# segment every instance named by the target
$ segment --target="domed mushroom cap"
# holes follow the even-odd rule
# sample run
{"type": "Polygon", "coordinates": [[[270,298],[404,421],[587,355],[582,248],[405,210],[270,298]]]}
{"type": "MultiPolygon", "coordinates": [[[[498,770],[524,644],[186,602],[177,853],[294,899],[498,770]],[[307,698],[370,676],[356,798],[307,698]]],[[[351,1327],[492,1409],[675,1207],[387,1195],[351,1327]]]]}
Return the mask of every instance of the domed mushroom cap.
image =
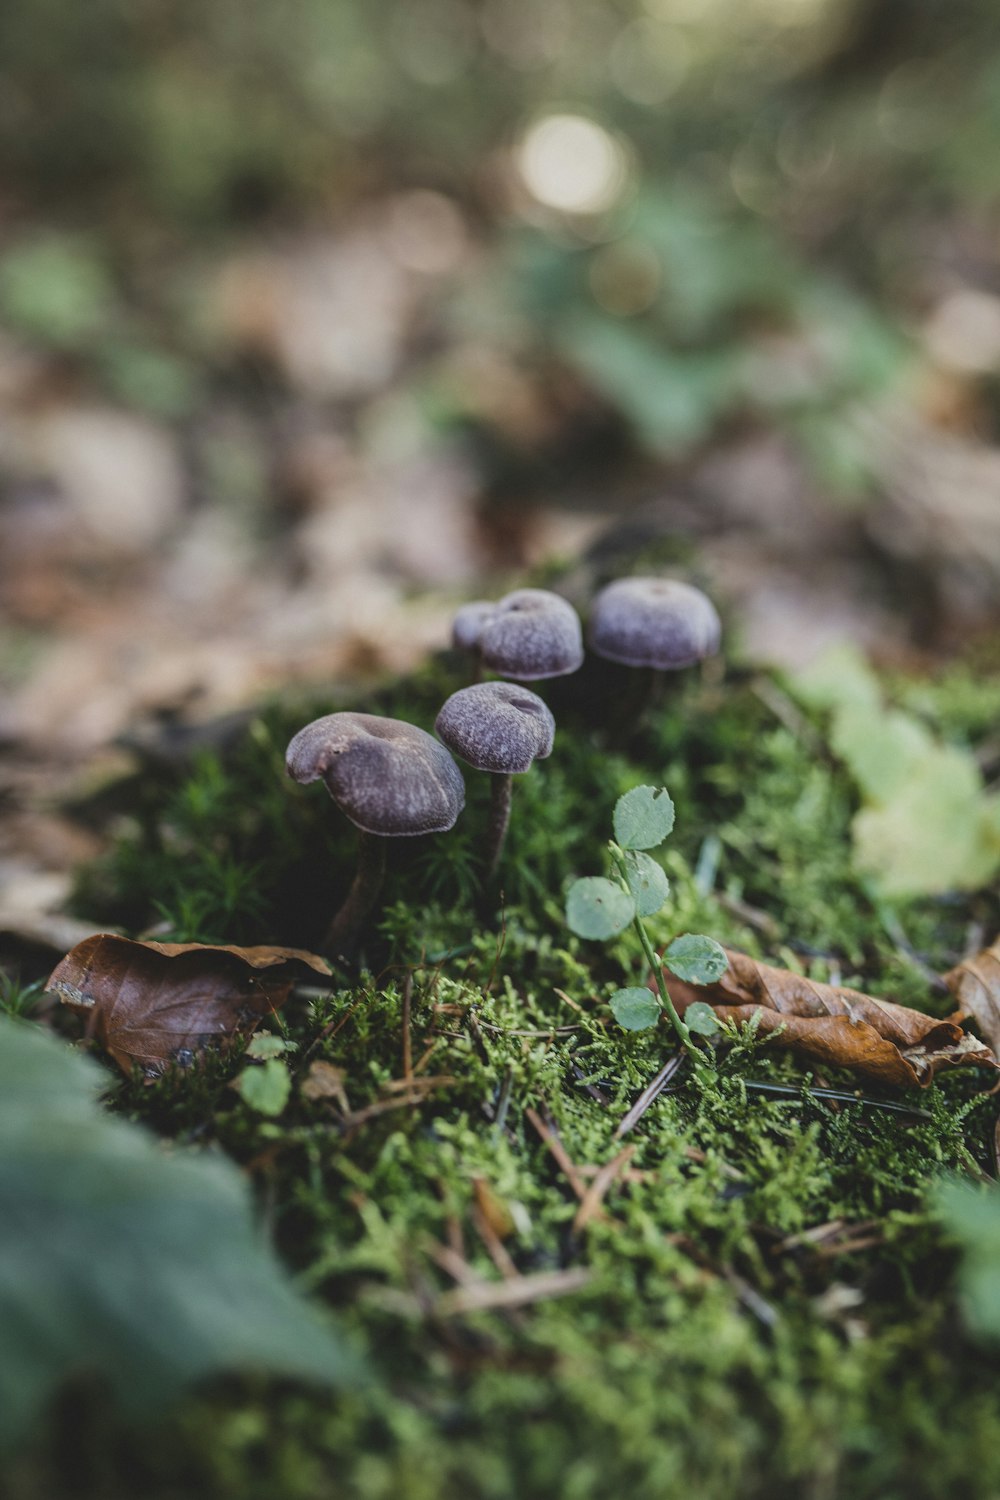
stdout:
{"type": "Polygon", "coordinates": [[[504,682],[489,682],[464,688],[451,695],[437,716],[435,731],[450,749],[478,770],[496,773],[526,773],[535,759],[548,757],[553,747],[555,721],[546,704],[530,690],[504,682]]]}
{"type": "Polygon", "coordinates": [[[546,590],[524,589],[512,592],[497,602],[481,620],[475,644],[485,666],[491,670],[516,680],[526,681],[564,675],[577,670],[583,662],[582,634],[578,616],[572,606],[560,596],[546,590]]]}
{"type": "Polygon", "coordinates": [[[669,670],[687,667],[718,651],[722,629],[714,605],[702,591],[685,583],[666,579],[635,577],[615,581],[599,592],[594,601],[588,629],[588,643],[595,654],[626,665],[669,670]]]}
{"type": "Polygon", "coordinates": [[[452,624],[452,644],[456,649],[469,651],[477,649],[481,630],[486,620],[496,609],[495,603],[488,601],[472,601],[458,608],[452,624]]]}
{"type": "Polygon", "coordinates": [[[304,785],[322,778],[335,802],[352,822],[364,832],[386,836],[412,836],[451,829],[464,805],[465,791],[461,772],[446,748],[422,729],[402,721],[361,713],[341,712],[312,721],[294,736],[286,753],[286,773],[304,785]]]}

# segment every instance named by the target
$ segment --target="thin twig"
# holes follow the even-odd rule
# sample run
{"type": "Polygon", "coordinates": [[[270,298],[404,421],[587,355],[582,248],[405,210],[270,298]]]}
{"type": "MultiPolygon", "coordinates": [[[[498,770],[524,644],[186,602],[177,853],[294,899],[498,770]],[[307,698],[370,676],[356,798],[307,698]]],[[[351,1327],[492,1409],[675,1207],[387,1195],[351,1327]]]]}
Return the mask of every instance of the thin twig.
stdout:
{"type": "Polygon", "coordinates": [[[529,1107],[525,1112],[527,1118],[559,1166],[576,1196],[581,1202],[585,1199],[588,1190],[554,1129],[544,1122],[535,1110],[529,1107]]]}
{"type": "Polygon", "coordinates": [[[501,1084],[496,1106],[496,1111],[493,1128],[495,1133],[499,1134],[503,1131],[505,1126],[511,1098],[514,1073],[513,1066],[508,1066],[501,1084]]]}
{"type": "Polygon", "coordinates": [[[460,1286],[489,1285],[490,1283],[477,1271],[452,1247],[431,1239],[424,1243],[429,1257],[460,1286]]]}
{"type": "Polygon", "coordinates": [[[634,1155],[636,1150],[635,1145],[626,1145],[614,1158],[599,1169],[586,1191],[573,1222],[573,1232],[578,1233],[592,1220],[598,1217],[603,1217],[602,1203],[605,1196],[616,1178],[634,1155]]]}
{"type": "Polygon", "coordinates": [[[682,1050],[678,1050],[655,1076],[623,1118],[616,1129],[613,1139],[619,1140],[632,1130],[667,1085],[686,1059],[686,1055],[682,1050]]]}
{"type": "MultiPolygon", "coordinates": [[[[892,1101],[875,1099],[854,1092],[810,1086],[806,1084],[795,1086],[745,1079],[742,1085],[749,1090],[799,1099],[804,1092],[810,1098],[859,1104],[920,1119],[933,1120],[933,1115],[929,1112],[916,1107],[896,1103],[892,1101]]],[[[674,1092],[676,1087],[668,1087],[665,1092],[674,1092]]]]}
{"type": "Polygon", "coordinates": [[[480,1311],[515,1308],[536,1302],[570,1294],[583,1288],[591,1280],[591,1273],[582,1267],[562,1271],[542,1272],[497,1283],[485,1283],[480,1286],[460,1287],[441,1295],[434,1305],[433,1312],[439,1317],[459,1316],[480,1311]]]}

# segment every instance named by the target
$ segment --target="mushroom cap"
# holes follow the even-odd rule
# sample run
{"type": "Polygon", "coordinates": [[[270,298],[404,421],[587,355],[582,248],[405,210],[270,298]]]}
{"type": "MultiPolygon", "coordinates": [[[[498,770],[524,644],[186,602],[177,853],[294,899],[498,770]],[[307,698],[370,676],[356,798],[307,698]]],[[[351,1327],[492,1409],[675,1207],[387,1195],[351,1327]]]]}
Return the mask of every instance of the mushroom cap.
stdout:
{"type": "Polygon", "coordinates": [[[456,649],[470,651],[478,647],[479,635],[487,617],[491,615],[497,606],[492,601],[472,601],[459,608],[454,617],[452,625],[452,644],[456,649]]]}
{"type": "Polygon", "coordinates": [[[332,798],[351,821],[364,832],[385,836],[412,836],[451,829],[464,805],[465,792],[462,774],[449,752],[431,735],[416,726],[398,720],[362,713],[340,712],[312,721],[294,736],[286,753],[286,772],[303,785],[323,778],[332,798]]]}
{"type": "Polygon", "coordinates": [[[712,601],[699,589],[678,581],[658,578],[634,577],[615,581],[601,590],[594,600],[588,631],[588,644],[597,655],[629,666],[673,670],[689,666],[718,651],[721,635],[720,621],[712,601]]]}
{"type": "Polygon", "coordinates": [[[478,648],[483,664],[491,670],[521,682],[563,675],[577,670],[583,662],[582,634],[578,616],[572,606],[560,596],[549,591],[529,588],[515,591],[505,596],[479,615],[477,631],[471,609],[481,610],[481,606],[465,606],[468,613],[462,623],[462,631],[470,646],[478,648]]]}
{"type": "Polygon", "coordinates": [[[527,772],[535,759],[548,757],[552,750],[555,728],[554,718],[543,700],[528,689],[505,682],[487,682],[460,689],[448,698],[437,717],[435,728],[439,736],[452,751],[478,770],[503,774],[527,772]]]}

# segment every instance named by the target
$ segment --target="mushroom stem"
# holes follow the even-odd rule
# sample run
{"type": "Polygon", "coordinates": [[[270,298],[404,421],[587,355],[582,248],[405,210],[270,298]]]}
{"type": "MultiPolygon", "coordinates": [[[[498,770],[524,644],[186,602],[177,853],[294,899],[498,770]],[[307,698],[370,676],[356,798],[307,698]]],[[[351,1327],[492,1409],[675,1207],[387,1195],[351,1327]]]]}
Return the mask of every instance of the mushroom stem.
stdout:
{"type": "Polygon", "coordinates": [[[512,777],[510,773],[492,773],[491,781],[490,809],[485,851],[484,885],[489,885],[496,873],[504,843],[510,818],[512,794],[512,777]]]}
{"type": "Polygon", "coordinates": [[[345,900],[331,922],[324,939],[323,949],[333,957],[348,958],[352,956],[357,946],[362,924],[377,902],[383,883],[386,859],[385,838],[360,831],[358,863],[354,879],[345,900]]]}
{"type": "Polygon", "coordinates": [[[644,718],[658,696],[663,683],[663,674],[651,666],[628,668],[629,681],[619,701],[614,726],[609,730],[607,742],[611,749],[623,749],[643,722],[644,718]]]}

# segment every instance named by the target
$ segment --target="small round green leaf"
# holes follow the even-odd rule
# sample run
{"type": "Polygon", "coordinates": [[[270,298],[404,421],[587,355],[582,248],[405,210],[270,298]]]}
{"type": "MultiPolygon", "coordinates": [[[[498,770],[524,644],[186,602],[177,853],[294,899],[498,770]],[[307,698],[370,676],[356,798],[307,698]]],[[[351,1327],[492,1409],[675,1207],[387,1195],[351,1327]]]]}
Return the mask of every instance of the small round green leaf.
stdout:
{"type": "Polygon", "coordinates": [[[696,984],[710,984],[718,980],[728,969],[728,960],[724,950],[716,941],[706,936],[691,934],[686,934],[672,941],[664,955],[664,961],[673,973],[686,982],[696,984]]]}
{"type": "Polygon", "coordinates": [[[619,886],[602,877],[586,877],[575,881],[568,894],[566,910],[567,923],[577,935],[590,939],[604,939],[612,937],[623,931],[635,917],[636,911],[634,898],[619,886]]]}
{"type": "Polygon", "coordinates": [[[273,1117],[281,1114],[288,1100],[291,1089],[291,1080],[286,1064],[275,1058],[271,1058],[259,1066],[252,1065],[244,1070],[235,1080],[233,1085],[249,1107],[262,1114],[273,1117]]]}
{"type": "Polygon", "coordinates": [[[665,789],[642,786],[630,790],[617,800],[613,816],[615,838],[622,849],[646,849],[656,847],[667,837],[674,825],[675,812],[673,803],[665,789]]]}
{"type": "Polygon", "coordinates": [[[697,1001],[688,1006],[684,1015],[684,1021],[690,1031],[703,1036],[711,1036],[719,1032],[720,1024],[713,1008],[705,1002],[697,1001]]]}
{"type": "Polygon", "coordinates": [[[297,1047],[296,1043],[268,1032],[258,1032],[250,1040],[246,1049],[246,1056],[258,1060],[264,1060],[280,1056],[285,1053],[295,1051],[297,1047]]]}
{"type": "Polygon", "coordinates": [[[637,987],[629,987],[617,990],[610,1000],[611,1009],[619,1025],[628,1030],[642,1030],[656,1025],[662,1013],[660,1002],[646,989],[637,987]]]}
{"type": "Polygon", "coordinates": [[[640,916],[649,916],[660,910],[669,895],[669,882],[661,866],[647,854],[635,851],[627,851],[625,862],[626,879],[640,916]]]}

